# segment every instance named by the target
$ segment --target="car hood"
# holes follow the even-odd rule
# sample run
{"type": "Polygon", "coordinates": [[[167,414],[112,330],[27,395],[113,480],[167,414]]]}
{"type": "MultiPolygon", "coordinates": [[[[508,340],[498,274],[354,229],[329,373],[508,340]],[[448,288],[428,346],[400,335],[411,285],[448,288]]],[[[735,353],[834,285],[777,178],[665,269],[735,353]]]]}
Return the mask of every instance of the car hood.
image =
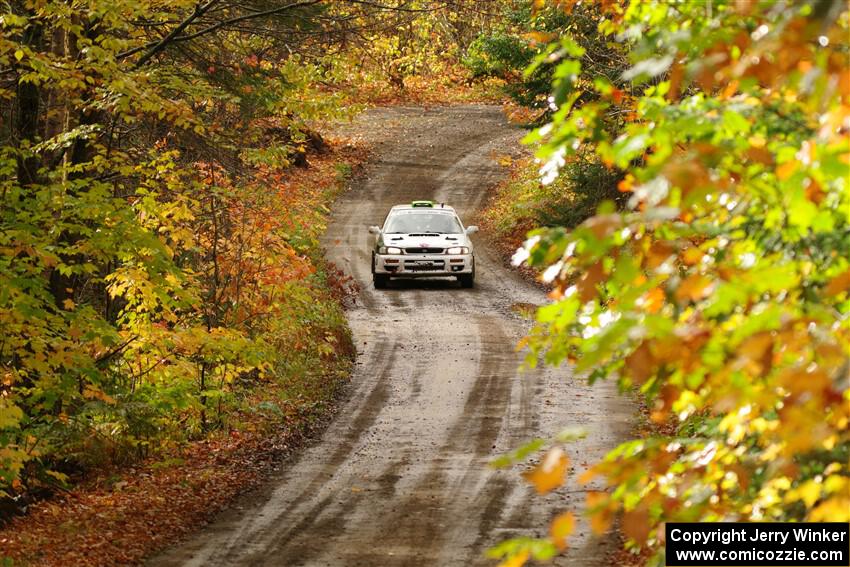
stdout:
{"type": "Polygon", "coordinates": [[[384,234],[381,239],[384,246],[395,246],[403,248],[415,248],[419,247],[426,248],[447,248],[453,246],[470,246],[471,244],[466,234],[427,235],[405,234],[384,234]]]}

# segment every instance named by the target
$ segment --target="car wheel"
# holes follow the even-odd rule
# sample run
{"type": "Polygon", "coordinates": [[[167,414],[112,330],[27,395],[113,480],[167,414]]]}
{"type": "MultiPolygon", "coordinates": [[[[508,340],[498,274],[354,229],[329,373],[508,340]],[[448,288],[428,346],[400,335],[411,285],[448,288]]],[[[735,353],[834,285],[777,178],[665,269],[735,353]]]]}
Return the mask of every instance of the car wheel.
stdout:
{"type": "Polygon", "coordinates": [[[473,288],[474,286],[475,271],[473,266],[473,272],[469,274],[462,274],[458,276],[458,280],[462,288],[473,288]]]}
{"type": "Polygon", "coordinates": [[[389,280],[389,276],[382,274],[373,274],[373,284],[376,289],[382,289],[386,288],[389,280]]]}

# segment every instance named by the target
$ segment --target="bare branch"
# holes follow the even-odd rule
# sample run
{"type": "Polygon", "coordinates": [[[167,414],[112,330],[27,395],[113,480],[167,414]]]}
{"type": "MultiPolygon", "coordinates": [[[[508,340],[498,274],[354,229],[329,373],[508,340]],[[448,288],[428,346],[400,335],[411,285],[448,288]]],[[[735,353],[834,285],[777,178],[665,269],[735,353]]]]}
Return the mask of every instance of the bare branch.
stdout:
{"type": "MultiPolygon", "coordinates": [[[[147,53],[146,53],[135,63],[135,67],[140,67],[161,51],[193,22],[200,17],[220,0],[210,0],[205,4],[198,4],[193,12],[168,34],[158,42],[153,45],[147,53]]],[[[127,55],[120,54],[118,58],[126,57],[127,55]]]]}
{"type": "Polygon", "coordinates": [[[188,41],[244,21],[278,14],[290,10],[318,4],[325,0],[303,0],[268,10],[249,13],[223,20],[193,33],[180,35],[190,24],[196,20],[219,0],[211,0],[204,6],[199,5],[192,14],[164,38],[157,42],[152,42],[132,49],[118,55],[118,59],[123,59],[144,50],[149,49],[133,66],[137,68],[143,65],[170,44],[180,42],[188,41]]]}

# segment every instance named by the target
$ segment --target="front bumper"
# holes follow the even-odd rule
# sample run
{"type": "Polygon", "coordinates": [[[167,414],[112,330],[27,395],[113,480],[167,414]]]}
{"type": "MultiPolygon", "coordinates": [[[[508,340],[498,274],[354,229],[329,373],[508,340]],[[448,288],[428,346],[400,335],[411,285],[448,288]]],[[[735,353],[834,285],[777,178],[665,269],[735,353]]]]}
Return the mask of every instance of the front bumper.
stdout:
{"type": "Polygon", "coordinates": [[[383,255],[375,254],[374,273],[396,277],[439,277],[473,273],[473,254],[460,255],[432,254],[383,255]]]}

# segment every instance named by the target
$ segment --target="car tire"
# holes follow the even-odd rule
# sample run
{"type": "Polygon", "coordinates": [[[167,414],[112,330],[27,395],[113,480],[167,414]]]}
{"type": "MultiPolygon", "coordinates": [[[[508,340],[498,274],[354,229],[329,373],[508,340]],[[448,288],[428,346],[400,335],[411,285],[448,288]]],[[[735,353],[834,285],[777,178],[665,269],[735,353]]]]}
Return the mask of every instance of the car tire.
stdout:
{"type": "Polygon", "coordinates": [[[389,280],[389,276],[382,274],[373,274],[373,284],[376,289],[382,289],[386,288],[389,280]]]}
{"type": "Polygon", "coordinates": [[[462,288],[474,288],[475,270],[473,266],[473,271],[469,274],[463,274],[456,276],[462,288]]]}

